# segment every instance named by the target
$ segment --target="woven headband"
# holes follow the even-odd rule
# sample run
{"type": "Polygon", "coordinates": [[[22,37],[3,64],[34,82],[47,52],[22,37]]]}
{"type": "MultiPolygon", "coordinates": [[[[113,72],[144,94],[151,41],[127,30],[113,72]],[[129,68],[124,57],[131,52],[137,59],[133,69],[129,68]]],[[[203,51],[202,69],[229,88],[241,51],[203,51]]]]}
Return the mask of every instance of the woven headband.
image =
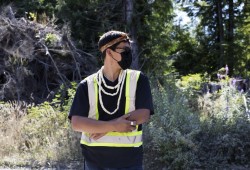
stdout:
{"type": "Polygon", "coordinates": [[[122,35],[122,37],[120,37],[111,41],[100,48],[101,53],[102,52],[107,49],[107,48],[112,46],[113,45],[117,43],[125,40],[129,40],[128,36],[126,35],[122,35]]]}

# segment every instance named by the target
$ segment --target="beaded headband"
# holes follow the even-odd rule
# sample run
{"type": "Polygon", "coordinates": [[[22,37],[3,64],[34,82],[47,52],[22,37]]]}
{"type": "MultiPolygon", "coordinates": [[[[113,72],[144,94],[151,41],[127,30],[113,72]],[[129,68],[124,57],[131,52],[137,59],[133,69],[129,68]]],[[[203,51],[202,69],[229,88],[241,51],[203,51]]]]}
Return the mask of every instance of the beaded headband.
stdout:
{"type": "Polygon", "coordinates": [[[120,38],[119,36],[118,38],[111,41],[100,48],[101,53],[102,52],[107,49],[107,48],[112,46],[113,45],[117,43],[125,40],[129,40],[129,36],[128,38],[127,34],[123,34],[120,38]]]}

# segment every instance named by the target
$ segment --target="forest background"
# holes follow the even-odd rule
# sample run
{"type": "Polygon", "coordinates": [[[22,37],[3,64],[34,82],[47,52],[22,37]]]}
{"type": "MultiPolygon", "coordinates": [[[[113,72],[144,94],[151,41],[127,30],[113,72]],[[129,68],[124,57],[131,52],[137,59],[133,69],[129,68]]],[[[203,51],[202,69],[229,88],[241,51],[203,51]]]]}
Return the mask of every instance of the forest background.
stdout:
{"type": "Polygon", "coordinates": [[[246,0],[218,0],[214,1],[206,0],[135,0],[83,0],[22,0],[1,0],[0,23],[0,134],[0,166],[13,168],[18,167],[72,169],[79,169],[82,165],[82,160],[79,143],[79,134],[72,131],[67,115],[78,83],[87,76],[99,69],[102,63],[97,45],[100,35],[109,30],[120,30],[129,33],[132,40],[133,56],[132,68],[143,71],[150,78],[155,110],[155,114],[149,123],[144,125],[145,136],[144,140],[145,156],[144,165],[145,169],[212,169],[216,168],[235,169],[250,169],[250,114],[248,109],[249,105],[250,47],[250,3],[246,0]],[[176,11],[185,11],[191,19],[191,23],[185,24],[176,18],[176,11]]]}

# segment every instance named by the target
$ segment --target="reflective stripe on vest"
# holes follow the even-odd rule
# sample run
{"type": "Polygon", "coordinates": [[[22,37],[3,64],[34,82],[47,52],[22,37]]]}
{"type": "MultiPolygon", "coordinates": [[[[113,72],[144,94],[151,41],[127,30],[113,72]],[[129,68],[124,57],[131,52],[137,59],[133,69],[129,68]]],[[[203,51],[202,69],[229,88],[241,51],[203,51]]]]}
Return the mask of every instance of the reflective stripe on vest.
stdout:
{"type": "MultiPolygon", "coordinates": [[[[135,131],[131,132],[110,132],[108,133],[104,136],[97,140],[95,140],[89,137],[88,134],[83,132],[82,135],[81,140],[81,144],[84,144],[88,146],[94,146],[127,147],[138,147],[142,145],[142,131],[138,131],[138,125],[135,131]]],[[[137,85],[137,83],[140,73],[140,71],[138,71],[127,69],[126,77],[125,92],[126,101],[125,104],[125,114],[135,110],[135,97],[137,85]]],[[[98,120],[99,118],[98,105],[98,92],[97,75],[96,73],[86,78],[87,83],[88,87],[89,105],[90,105],[89,113],[88,117],[94,119],[98,120]]]]}

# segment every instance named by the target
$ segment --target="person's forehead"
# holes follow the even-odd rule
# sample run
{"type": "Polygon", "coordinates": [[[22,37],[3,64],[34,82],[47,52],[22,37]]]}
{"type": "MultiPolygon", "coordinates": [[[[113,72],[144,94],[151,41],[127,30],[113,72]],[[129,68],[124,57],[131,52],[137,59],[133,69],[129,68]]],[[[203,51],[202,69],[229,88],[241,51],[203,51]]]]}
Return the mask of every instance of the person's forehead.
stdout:
{"type": "Polygon", "coordinates": [[[123,42],[119,43],[117,47],[130,47],[130,44],[127,42],[123,42]]]}

